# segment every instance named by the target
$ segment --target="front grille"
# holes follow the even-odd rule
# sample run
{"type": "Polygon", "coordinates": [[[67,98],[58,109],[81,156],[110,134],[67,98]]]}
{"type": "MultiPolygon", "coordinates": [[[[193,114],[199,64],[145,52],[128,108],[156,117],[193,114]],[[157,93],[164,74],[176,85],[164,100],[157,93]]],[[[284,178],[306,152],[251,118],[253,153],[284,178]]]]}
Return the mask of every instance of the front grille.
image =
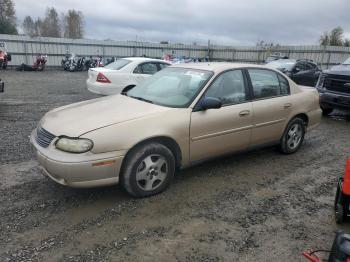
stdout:
{"type": "Polygon", "coordinates": [[[329,75],[325,78],[323,87],[330,91],[338,92],[343,93],[350,94],[350,76],[334,75],[329,75]]]}
{"type": "Polygon", "coordinates": [[[49,145],[56,136],[52,134],[43,128],[39,126],[36,130],[36,134],[35,139],[37,143],[41,146],[45,148],[49,146],[49,145]]]}

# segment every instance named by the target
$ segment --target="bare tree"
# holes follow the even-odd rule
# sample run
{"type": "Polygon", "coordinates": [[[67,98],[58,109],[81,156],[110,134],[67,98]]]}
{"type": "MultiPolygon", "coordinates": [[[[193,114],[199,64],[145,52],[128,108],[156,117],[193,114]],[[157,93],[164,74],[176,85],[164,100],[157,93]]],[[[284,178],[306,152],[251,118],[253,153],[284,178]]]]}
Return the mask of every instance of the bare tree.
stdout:
{"type": "Polygon", "coordinates": [[[343,37],[344,30],[340,27],[335,27],[330,33],[326,32],[322,33],[324,34],[320,37],[320,44],[324,46],[328,45],[335,46],[343,46],[344,42],[343,37]]]}
{"type": "Polygon", "coordinates": [[[84,18],[82,12],[78,11],[74,10],[68,10],[64,18],[64,37],[77,39],[82,38],[83,38],[84,30],[84,18]]]}
{"type": "Polygon", "coordinates": [[[0,33],[7,34],[17,34],[16,24],[16,20],[14,4],[12,0],[0,0],[0,33]]]}
{"type": "Polygon", "coordinates": [[[59,19],[58,14],[54,7],[50,8],[47,8],[45,17],[43,21],[43,23],[41,23],[41,34],[42,36],[53,37],[59,37],[61,36],[60,29],[60,23],[59,19]]]}
{"type": "Polygon", "coordinates": [[[340,27],[336,27],[331,31],[329,36],[330,40],[330,45],[333,46],[339,46],[343,45],[343,34],[344,32],[342,28],[340,27]]]}
{"type": "Polygon", "coordinates": [[[350,39],[345,39],[344,42],[344,46],[346,47],[350,47],[350,39]]]}
{"type": "Polygon", "coordinates": [[[36,36],[36,30],[35,23],[32,18],[31,16],[26,16],[22,24],[23,29],[25,34],[31,36],[36,36]]]}
{"type": "Polygon", "coordinates": [[[35,34],[33,35],[38,36],[42,36],[43,21],[39,18],[38,17],[34,24],[35,32],[35,34]]]}
{"type": "Polygon", "coordinates": [[[325,46],[329,45],[329,35],[327,31],[323,33],[323,36],[322,34],[319,41],[321,46],[325,46]]]}
{"type": "Polygon", "coordinates": [[[14,4],[12,0],[0,0],[0,18],[8,20],[9,22],[15,25],[16,24],[16,20],[14,4]]]}

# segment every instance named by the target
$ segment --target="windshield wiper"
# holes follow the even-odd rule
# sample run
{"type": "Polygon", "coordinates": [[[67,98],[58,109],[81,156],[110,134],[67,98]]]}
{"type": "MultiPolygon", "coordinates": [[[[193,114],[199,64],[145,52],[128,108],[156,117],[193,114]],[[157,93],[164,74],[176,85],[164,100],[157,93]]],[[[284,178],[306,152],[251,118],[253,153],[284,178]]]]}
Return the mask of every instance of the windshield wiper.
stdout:
{"type": "Polygon", "coordinates": [[[150,100],[140,97],[134,96],[129,96],[129,97],[142,101],[147,102],[153,104],[154,102],[150,100]]]}

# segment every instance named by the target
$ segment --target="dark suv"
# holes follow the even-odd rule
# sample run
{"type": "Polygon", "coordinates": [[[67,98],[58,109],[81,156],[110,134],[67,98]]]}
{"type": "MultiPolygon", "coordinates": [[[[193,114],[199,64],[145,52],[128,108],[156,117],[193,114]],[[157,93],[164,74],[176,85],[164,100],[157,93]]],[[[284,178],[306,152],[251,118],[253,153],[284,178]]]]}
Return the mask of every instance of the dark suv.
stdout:
{"type": "Polygon", "coordinates": [[[320,94],[320,98],[321,108],[324,115],[330,114],[335,108],[340,109],[350,109],[350,56],[346,61],[339,65],[335,66],[328,70],[324,70],[320,76],[316,86],[320,94]]]}
{"type": "Polygon", "coordinates": [[[279,70],[288,76],[296,83],[300,85],[311,86],[315,86],[321,72],[316,63],[311,60],[303,59],[282,59],[273,61],[265,65],[267,66],[279,70]]]}

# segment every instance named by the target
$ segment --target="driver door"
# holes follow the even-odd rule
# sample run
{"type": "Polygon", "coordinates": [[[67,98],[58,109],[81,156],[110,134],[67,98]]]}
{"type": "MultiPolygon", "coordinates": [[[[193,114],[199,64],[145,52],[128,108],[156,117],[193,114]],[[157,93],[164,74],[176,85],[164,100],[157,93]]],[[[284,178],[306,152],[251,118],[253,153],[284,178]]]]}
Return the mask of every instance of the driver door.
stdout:
{"type": "Polygon", "coordinates": [[[235,151],[245,149],[249,146],[251,137],[252,127],[252,104],[250,101],[245,78],[241,70],[231,70],[223,73],[213,82],[206,92],[203,97],[214,97],[220,99],[222,103],[222,107],[218,109],[199,110],[192,112],[191,116],[190,133],[190,158],[191,162],[208,158],[235,151]]]}

